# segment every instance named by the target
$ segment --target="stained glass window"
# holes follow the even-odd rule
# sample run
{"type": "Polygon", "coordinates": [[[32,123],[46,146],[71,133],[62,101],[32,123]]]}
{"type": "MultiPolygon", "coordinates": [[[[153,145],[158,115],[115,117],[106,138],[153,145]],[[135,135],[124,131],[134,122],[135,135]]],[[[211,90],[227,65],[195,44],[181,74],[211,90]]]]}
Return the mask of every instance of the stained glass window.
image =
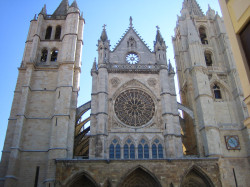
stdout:
{"type": "Polygon", "coordinates": [[[121,157],[121,151],[119,141],[118,143],[117,139],[114,139],[111,143],[109,147],[109,158],[112,159],[117,158],[115,159],[120,159],[121,157]]]}
{"type": "Polygon", "coordinates": [[[127,125],[132,126],[140,126],[144,125],[150,121],[153,117],[155,112],[155,106],[153,100],[147,93],[140,90],[135,89],[131,89],[123,92],[116,98],[114,107],[116,116],[118,117],[120,121],[127,125]]]}

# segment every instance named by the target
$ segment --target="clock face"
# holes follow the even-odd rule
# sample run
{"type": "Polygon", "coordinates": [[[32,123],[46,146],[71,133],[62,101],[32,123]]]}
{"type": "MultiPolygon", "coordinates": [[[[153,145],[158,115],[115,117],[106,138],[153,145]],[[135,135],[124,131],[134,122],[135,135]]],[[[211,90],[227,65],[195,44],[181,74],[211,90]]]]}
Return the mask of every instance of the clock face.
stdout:
{"type": "Polygon", "coordinates": [[[139,58],[137,54],[135,53],[129,53],[126,57],[126,61],[130,64],[135,64],[139,62],[139,58]]]}
{"type": "Polygon", "coordinates": [[[136,89],[131,89],[123,92],[116,98],[114,106],[115,113],[119,120],[124,124],[128,126],[137,127],[139,127],[145,125],[150,122],[154,115],[155,111],[155,105],[153,100],[150,95],[143,91],[136,89]]]}
{"type": "Polygon", "coordinates": [[[239,139],[237,135],[232,135],[234,136],[225,136],[226,145],[228,150],[239,150],[240,148],[240,146],[239,139]]]}

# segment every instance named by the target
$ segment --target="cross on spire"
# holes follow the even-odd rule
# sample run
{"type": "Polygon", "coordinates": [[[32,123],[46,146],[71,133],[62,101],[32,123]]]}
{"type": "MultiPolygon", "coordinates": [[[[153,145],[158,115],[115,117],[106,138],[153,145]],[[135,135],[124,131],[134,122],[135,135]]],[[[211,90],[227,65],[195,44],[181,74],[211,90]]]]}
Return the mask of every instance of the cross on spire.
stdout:
{"type": "Polygon", "coordinates": [[[132,17],[130,15],[130,27],[134,26],[133,25],[132,21],[133,21],[132,17]]]}
{"type": "Polygon", "coordinates": [[[156,27],[158,31],[160,29],[161,28],[157,25],[156,27]]]}
{"type": "Polygon", "coordinates": [[[105,30],[107,25],[105,23],[103,26],[103,30],[105,30]]]}

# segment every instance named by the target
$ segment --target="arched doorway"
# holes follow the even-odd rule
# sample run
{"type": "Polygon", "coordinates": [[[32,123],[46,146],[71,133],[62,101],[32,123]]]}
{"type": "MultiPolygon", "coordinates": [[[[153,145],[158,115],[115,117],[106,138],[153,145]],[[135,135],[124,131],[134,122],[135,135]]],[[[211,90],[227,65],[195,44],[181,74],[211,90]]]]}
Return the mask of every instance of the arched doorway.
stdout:
{"type": "Polygon", "coordinates": [[[72,180],[69,185],[66,186],[71,187],[97,187],[97,185],[93,179],[85,174],[81,174],[83,175],[80,175],[76,177],[74,177],[76,178],[72,180]]]}
{"type": "Polygon", "coordinates": [[[119,186],[124,187],[161,187],[160,183],[157,181],[156,177],[152,176],[152,174],[151,174],[144,169],[140,167],[139,167],[128,174],[119,186]]]}
{"type": "Polygon", "coordinates": [[[206,174],[199,169],[200,168],[194,167],[193,167],[185,176],[182,181],[181,186],[182,187],[214,187],[213,183],[211,181],[206,174]]]}

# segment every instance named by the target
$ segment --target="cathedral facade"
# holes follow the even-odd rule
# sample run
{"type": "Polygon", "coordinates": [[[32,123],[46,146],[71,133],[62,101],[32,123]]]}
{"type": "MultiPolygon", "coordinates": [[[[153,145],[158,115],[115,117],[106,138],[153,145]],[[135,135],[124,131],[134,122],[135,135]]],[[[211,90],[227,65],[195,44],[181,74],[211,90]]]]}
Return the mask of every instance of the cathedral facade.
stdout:
{"type": "Polygon", "coordinates": [[[158,28],[157,28],[153,52],[149,49],[135,29],[131,17],[125,34],[112,51],[110,47],[110,41],[104,25],[98,44],[98,58],[94,62],[91,70],[92,82],[91,101],[77,107],[83,38],[84,20],[75,0],[70,6],[67,0],[63,0],[52,15],[47,14],[46,7],[31,22],[23,59],[20,68],[1,161],[0,176],[0,186],[42,186],[51,187],[56,186],[85,187],[100,186],[158,187],[215,186],[247,186],[250,182],[248,178],[250,170],[249,161],[249,136],[248,129],[244,127],[243,120],[248,117],[237,72],[222,20],[210,7],[205,16],[195,0],[184,0],[181,14],[178,19],[173,40],[181,97],[181,103],[177,102],[174,78],[175,70],[167,59],[166,44],[158,28]],[[82,115],[91,110],[90,117],[83,119],[82,115]],[[90,120],[90,126],[85,126],[90,120]]]}

